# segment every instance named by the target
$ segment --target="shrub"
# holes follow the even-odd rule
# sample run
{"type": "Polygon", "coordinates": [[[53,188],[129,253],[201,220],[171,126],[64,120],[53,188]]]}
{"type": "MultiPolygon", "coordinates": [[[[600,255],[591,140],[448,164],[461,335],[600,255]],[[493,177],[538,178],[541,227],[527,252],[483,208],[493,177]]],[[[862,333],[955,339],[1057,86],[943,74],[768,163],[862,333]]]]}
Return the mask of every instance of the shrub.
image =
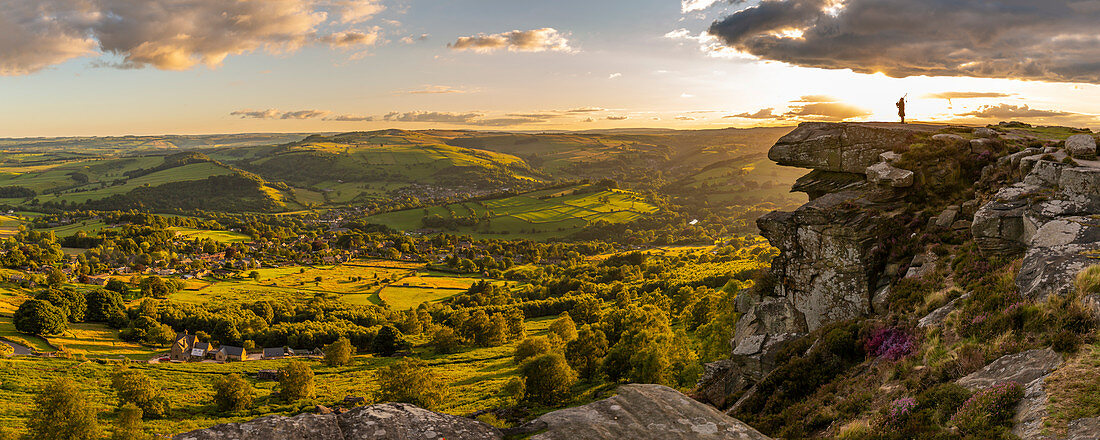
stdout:
{"type": "Polygon", "coordinates": [[[294,360],[288,363],[284,368],[279,371],[279,381],[280,397],[288,401],[293,401],[303,399],[313,398],[315,394],[314,374],[310,367],[301,361],[294,360]]]}
{"type": "Polygon", "coordinates": [[[152,417],[165,417],[168,412],[168,399],[163,393],[143,372],[129,369],[124,369],[115,372],[112,378],[112,386],[116,390],[120,402],[127,402],[135,404],[146,415],[152,417]]]}
{"type": "Polygon", "coordinates": [[[220,411],[240,411],[248,408],[252,405],[254,394],[253,387],[242,377],[238,374],[229,374],[215,379],[214,386],[215,394],[214,399],[215,403],[220,411]]]}
{"type": "Polygon", "coordinates": [[[550,340],[546,337],[538,336],[527,338],[517,345],[514,354],[513,360],[516,365],[520,364],[527,359],[552,351],[553,347],[550,340]]]}
{"type": "Polygon", "coordinates": [[[525,388],[527,397],[537,402],[547,404],[556,404],[568,397],[570,388],[576,381],[576,373],[570,368],[565,359],[560,353],[545,353],[529,360],[522,365],[520,369],[525,381],[525,388]]]}
{"type": "Polygon", "coordinates": [[[341,337],[332,343],[325,346],[323,350],[324,356],[324,363],[328,366],[341,366],[349,363],[352,355],[352,346],[350,340],[345,337],[341,337]]]}
{"type": "Polygon", "coordinates": [[[964,387],[952,382],[947,382],[931,387],[920,394],[917,398],[917,406],[930,412],[929,416],[934,423],[943,424],[947,423],[951,415],[955,414],[960,406],[970,397],[972,393],[964,387]]]}
{"type": "Polygon", "coordinates": [[[1078,294],[1085,295],[1100,293],[1100,265],[1093,265],[1081,271],[1076,276],[1075,287],[1078,294]]]}
{"type": "Polygon", "coordinates": [[[569,312],[563,312],[550,326],[549,330],[560,337],[562,341],[567,342],[577,338],[577,329],[575,323],[568,313],[569,312]]]}
{"type": "Polygon", "coordinates": [[[134,440],[146,437],[143,432],[142,420],[143,414],[142,410],[132,403],[127,403],[119,408],[118,414],[112,434],[111,440],[134,440]]]}
{"type": "Polygon", "coordinates": [[[82,440],[99,438],[100,432],[95,409],[91,402],[75,382],[66,378],[60,378],[46,385],[34,399],[34,408],[29,412],[30,416],[27,422],[27,430],[30,438],[38,440],[82,440]]]}
{"type": "Polygon", "coordinates": [[[869,355],[883,358],[892,361],[897,361],[907,356],[913,352],[915,343],[912,336],[900,329],[892,327],[885,327],[875,330],[865,344],[864,348],[869,355]]]}
{"type": "Polygon", "coordinates": [[[977,392],[965,401],[951,419],[951,423],[963,434],[977,434],[995,432],[998,427],[1003,427],[1010,424],[1015,411],[1016,404],[1024,395],[1023,386],[1016,382],[1005,382],[977,392]]]}
{"type": "Polygon", "coordinates": [[[502,395],[502,399],[509,405],[515,406],[526,397],[526,383],[523,379],[516,377],[512,377],[502,388],[500,394],[502,395]]]}
{"type": "Polygon", "coordinates": [[[912,414],[917,406],[916,399],[907,397],[893,400],[885,409],[880,416],[877,423],[880,429],[887,431],[900,429],[905,426],[908,419],[912,414]]]}
{"type": "Polygon", "coordinates": [[[458,351],[462,343],[462,338],[450,327],[442,326],[434,332],[430,344],[436,353],[441,354],[450,354],[458,351]]]}
{"type": "Polygon", "coordinates": [[[429,409],[437,407],[442,404],[445,397],[445,386],[441,378],[430,369],[425,361],[416,358],[406,357],[400,361],[380,370],[378,376],[383,400],[387,401],[408,403],[429,409]]]}

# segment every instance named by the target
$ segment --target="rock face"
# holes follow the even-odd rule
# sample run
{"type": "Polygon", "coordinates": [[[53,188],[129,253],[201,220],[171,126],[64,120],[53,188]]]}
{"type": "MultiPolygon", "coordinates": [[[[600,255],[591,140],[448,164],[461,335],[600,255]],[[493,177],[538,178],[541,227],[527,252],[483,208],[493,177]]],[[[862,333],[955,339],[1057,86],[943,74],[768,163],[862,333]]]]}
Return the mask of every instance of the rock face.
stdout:
{"type": "Polygon", "coordinates": [[[428,411],[412,405],[397,403],[387,403],[355,408],[342,414],[328,414],[324,415],[304,414],[292,417],[269,416],[242,423],[230,423],[174,436],[172,440],[333,440],[356,439],[429,440],[457,440],[503,439],[503,434],[495,428],[475,420],[428,411]]]}
{"type": "MultiPolygon", "coordinates": [[[[626,438],[641,440],[652,439],[719,439],[764,440],[769,439],[747,425],[672,389],[658,385],[623,385],[616,396],[579,407],[550,412],[523,426],[509,430],[509,435],[531,435],[532,440],[608,440],[626,438]]],[[[398,440],[486,440],[503,439],[505,434],[496,428],[472,419],[433,412],[409,404],[387,403],[354,408],[344,413],[323,415],[305,414],[292,417],[269,416],[242,423],[230,423],[174,436],[173,440],[335,440],[383,439],[398,440]]]]}
{"type": "MultiPolygon", "coordinates": [[[[906,223],[897,218],[898,198],[919,180],[914,172],[900,167],[901,157],[895,150],[904,151],[912,144],[945,127],[910,124],[804,123],[776,143],[769,152],[769,158],[781,164],[809,168],[811,172],[796,183],[794,190],[807,192],[811,201],[792,212],[771,212],[757,221],[761,234],[781,251],[772,261],[773,288],[740,292],[737,301],[739,318],[731,345],[732,359],[711,366],[710,371],[697,386],[697,394],[719,407],[730,405],[729,397],[746,390],[774,369],[776,355],[790,342],[829,323],[868,315],[884,308],[889,276],[883,276],[890,235],[906,223]]],[[[966,145],[961,136],[953,135],[948,141],[966,145]]]]}
{"type": "Polygon", "coordinates": [[[1100,213],[1100,162],[1080,160],[1070,165],[1061,161],[1067,155],[1063,152],[1043,153],[1037,149],[1030,149],[1001,159],[997,166],[1014,168],[1026,177],[1020,182],[1001,189],[992,200],[981,207],[974,216],[971,231],[978,245],[986,252],[1005,254],[1026,251],[1016,283],[1022,295],[1033,300],[1039,300],[1051,295],[1064,295],[1070,292],[1077,272],[1097,262],[1090,253],[1100,250],[1100,222],[1093,215],[1100,213]]]}
{"type": "Polygon", "coordinates": [[[763,440],[768,438],[749,426],[711,407],[664,386],[632,384],[620,387],[616,396],[586,405],[552,412],[544,415],[527,425],[527,429],[542,431],[529,438],[533,440],[677,439],[728,439],[763,440]]]}

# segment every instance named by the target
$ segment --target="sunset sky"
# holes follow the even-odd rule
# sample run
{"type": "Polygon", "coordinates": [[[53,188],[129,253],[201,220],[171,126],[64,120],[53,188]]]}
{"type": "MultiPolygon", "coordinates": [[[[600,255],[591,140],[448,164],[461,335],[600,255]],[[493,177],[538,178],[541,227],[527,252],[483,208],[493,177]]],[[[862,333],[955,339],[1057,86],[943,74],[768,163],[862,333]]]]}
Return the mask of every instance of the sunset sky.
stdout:
{"type": "Polygon", "coordinates": [[[696,128],[790,124],[808,120],[896,120],[895,100],[908,93],[910,119],[980,123],[1014,120],[1100,128],[1100,36],[1095,30],[1100,14],[1097,1],[799,0],[558,0],[550,2],[483,0],[0,0],[0,137],[92,135],[352,131],[394,127],[529,130],[647,127],[696,128]]]}

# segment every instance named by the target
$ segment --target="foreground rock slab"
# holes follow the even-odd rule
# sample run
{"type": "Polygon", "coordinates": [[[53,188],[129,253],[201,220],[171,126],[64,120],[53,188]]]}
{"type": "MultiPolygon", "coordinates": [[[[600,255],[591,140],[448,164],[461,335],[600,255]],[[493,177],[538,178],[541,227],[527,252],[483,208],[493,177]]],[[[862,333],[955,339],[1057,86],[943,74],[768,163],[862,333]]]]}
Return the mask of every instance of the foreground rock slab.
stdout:
{"type": "MultiPolygon", "coordinates": [[[[525,425],[508,430],[510,435],[529,435],[531,440],[601,440],[624,439],[638,440],[715,439],[762,440],[769,439],[747,425],[709,406],[694,400],[673,389],[658,385],[632,385],[621,386],[616,396],[579,407],[565,409],[548,413],[525,425]]],[[[505,433],[493,427],[473,419],[437,413],[408,404],[387,403],[355,408],[341,414],[304,414],[292,417],[268,416],[246,422],[225,424],[174,436],[173,440],[349,440],[373,439],[408,440],[503,440],[505,433]]]]}
{"type": "Polygon", "coordinates": [[[616,396],[586,405],[552,412],[544,415],[525,426],[527,432],[538,432],[530,439],[537,440],[670,439],[720,439],[763,440],[768,438],[746,424],[726,415],[714,408],[694,400],[670,388],[658,385],[631,384],[620,387],[616,396]]]}
{"type": "Polygon", "coordinates": [[[1063,357],[1049,348],[1031,350],[1011,355],[1005,355],[979,370],[958,380],[958,384],[972,390],[983,389],[1001,383],[1013,381],[1025,386],[1035,380],[1045,377],[1063,362],[1063,357]]]}
{"type": "Polygon", "coordinates": [[[386,403],[355,408],[342,414],[328,414],[324,415],[304,414],[292,417],[269,416],[242,423],[225,424],[174,436],[173,440],[346,440],[357,439],[424,440],[482,440],[503,439],[503,433],[488,425],[471,419],[429,411],[413,405],[398,403],[386,403]]]}

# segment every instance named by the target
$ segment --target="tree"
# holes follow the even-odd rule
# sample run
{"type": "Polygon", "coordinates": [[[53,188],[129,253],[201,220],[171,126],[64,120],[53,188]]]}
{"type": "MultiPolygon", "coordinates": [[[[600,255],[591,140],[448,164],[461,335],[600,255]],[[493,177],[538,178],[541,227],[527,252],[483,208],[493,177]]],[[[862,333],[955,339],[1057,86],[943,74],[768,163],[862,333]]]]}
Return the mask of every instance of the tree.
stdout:
{"type": "Polygon", "coordinates": [[[252,405],[254,394],[253,386],[240,375],[235,373],[229,375],[225,375],[215,379],[214,384],[215,395],[214,400],[216,405],[220,411],[241,411],[249,408],[252,405]]]}
{"type": "Polygon", "coordinates": [[[568,312],[562,312],[559,316],[550,326],[550,331],[556,334],[565,342],[571,341],[577,337],[577,332],[575,323],[568,312]]]}
{"type": "Polygon", "coordinates": [[[35,299],[48,301],[59,308],[65,314],[68,321],[74,323],[84,321],[86,313],[86,300],[84,295],[72,289],[59,289],[52,288],[40,291],[35,295],[35,299]]]}
{"type": "Polygon", "coordinates": [[[119,293],[110,290],[98,289],[89,292],[85,295],[87,308],[85,320],[89,322],[106,322],[115,325],[120,325],[125,318],[124,314],[125,310],[122,297],[119,293]]]}
{"type": "Polygon", "coordinates": [[[436,353],[441,354],[448,354],[456,352],[460,348],[462,341],[458,335],[451,327],[445,326],[441,326],[433,335],[430,344],[436,353]]]}
{"type": "Polygon", "coordinates": [[[383,401],[410,403],[428,409],[436,407],[442,403],[445,397],[445,386],[443,382],[427,365],[424,361],[416,358],[406,357],[400,361],[380,370],[378,375],[383,401]]]}
{"type": "Polygon", "coordinates": [[[143,279],[140,283],[140,288],[142,296],[162,299],[168,297],[169,293],[169,289],[165,281],[158,276],[154,275],[143,279]]]}
{"type": "Polygon", "coordinates": [[[517,405],[526,397],[526,383],[524,379],[517,377],[512,377],[502,388],[500,393],[507,405],[517,405]]]}
{"type": "Polygon", "coordinates": [[[49,335],[62,333],[67,329],[66,314],[60,308],[45,300],[33,299],[24,302],[15,312],[13,318],[16,329],[21,332],[38,335],[49,335]]]}
{"type": "Polygon", "coordinates": [[[59,378],[45,386],[34,400],[34,407],[27,422],[28,437],[37,440],[82,440],[98,438],[101,432],[92,403],[75,382],[67,378],[59,378]]]}
{"type": "Polygon", "coordinates": [[[115,372],[112,378],[112,385],[118,395],[119,401],[132,403],[142,410],[145,415],[159,418],[167,415],[169,407],[167,398],[159,388],[155,386],[149,378],[142,371],[127,369],[123,369],[115,372]]]}
{"type": "Polygon", "coordinates": [[[116,279],[110,279],[106,284],[104,288],[110,291],[118,292],[121,295],[128,295],[129,291],[129,286],[124,282],[120,280],[116,279]]]}
{"type": "Polygon", "coordinates": [[[399,330],[391,325],[384,325],[379,330],[373,341],[372,346],[373,351],[383,356],[390,356],[398,351],[408,347],[409,345],[399,330]]]}
{"type": "Polygon", "coordinates": [[[350,363],[352,352],[352,345],[349,339],[345,337],[341,337],[332,343],[325,346],[323,350],[324,356],[324,364],[330,366],[341,366],[350,363]]]}
{"type": "Polygon", "coordinates": [[[560,353],[552,352],[540,355],[525,362],[520,368],[521,374],[524,378],[527,397],[537,402],[545,404],[554,404],[559,403],[569,396],[570,388],[576,381],[576,374],[569,366],[564,357],[560,353]]]}
{"type": "Polygon", "coordinates": [[[580,330],[576,339],[568,342],[565,349],[565,356],[571,367],[583,378],[589,380],[593,379],[600,373],[602,362],[608,351],[608,342],[605,334],[600,330],[589,325],[583,325],[580,330]]]}
{"type": "Polygon", "coordinates": [[[55,267],[49,267],[46,279],[46,284],[50,287],[54,288],[59,287],[65,282],[67,281],[67,277],[64,272],[59,269],[55,267]]]}
{"type": "Polygon", "coordinates": [[[287,401],[292,401],[313,398],[315,394],[314,374],[310,367],[301,361],[293,360],[280,370],[278,375],[279,381],[280,396],[287,401]]]}
{"type": "Polygon", "coordinates": [[[261,276],[259,272],[254,270],[249,273],[249,277],[254,281],[259,281],[261,276]]]}
{"type": "Polygon", "coordinates": [[[515,350],[513,359],[515,364],[520,364],[527,359],[553,351],[553,345],[547,337],[536,336],[530,337],[524,340],[517,345],[515,350]]]}
{"type": "Polygon", "coordinates": [[[132,440],[146,437],[143,432],[143,422],[142,424],[143,413],[141,409],[132,403],[127,403],[119,408],[118,415],[112,435],[110,440],[132,440]]]}

